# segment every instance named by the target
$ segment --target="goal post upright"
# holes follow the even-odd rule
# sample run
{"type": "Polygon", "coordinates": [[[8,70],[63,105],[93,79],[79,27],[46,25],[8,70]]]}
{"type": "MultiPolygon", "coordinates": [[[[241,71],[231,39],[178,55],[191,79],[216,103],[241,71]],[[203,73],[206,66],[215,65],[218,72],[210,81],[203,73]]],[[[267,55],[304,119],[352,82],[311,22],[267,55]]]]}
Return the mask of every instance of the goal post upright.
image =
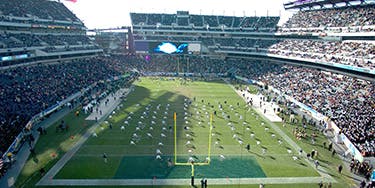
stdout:
{"type": "Polygon", "coordinates": [[[176,124],[176,112],[174,112],[174,162],[176,165],[177,161],[177,138],[176,138],[177,136],[176,131],[177,133],[176,129],[177,131],[176,124]]]}
{"type": "Polygon", "coordinates": [[[211,112],[210,117],[210,124],[209,133],[209,137],[208,144],[209,142],[208,149],[208,162],[210,165],[211,157],[211,150],[212,134],[212,128],[213,130],[212,122],[213,116],[211,112]]]}

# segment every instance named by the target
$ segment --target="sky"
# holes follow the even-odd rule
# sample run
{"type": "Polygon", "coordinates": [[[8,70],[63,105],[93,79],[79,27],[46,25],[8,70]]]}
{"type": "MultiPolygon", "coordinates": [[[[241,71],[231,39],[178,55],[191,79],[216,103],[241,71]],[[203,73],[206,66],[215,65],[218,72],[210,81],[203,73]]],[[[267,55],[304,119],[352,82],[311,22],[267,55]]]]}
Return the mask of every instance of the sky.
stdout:
{"type": "Polygon", "coordinates": [[[191,14],[240,16],[267,16],[267,12],[269,16],[281,16],[281,23],[284,23],[294,12],[285,11],[282,4],[288,0],[130,0],[77,0],[76,4],[64,0],[64,4],[83,21],[87,28],[91,29],[100,28],[117,28],[123,26],[130,26],[131,24],[129,13],[131,12],[144,13],[164,13],[175,14],[177,10],[187,11],[191,14]]]}

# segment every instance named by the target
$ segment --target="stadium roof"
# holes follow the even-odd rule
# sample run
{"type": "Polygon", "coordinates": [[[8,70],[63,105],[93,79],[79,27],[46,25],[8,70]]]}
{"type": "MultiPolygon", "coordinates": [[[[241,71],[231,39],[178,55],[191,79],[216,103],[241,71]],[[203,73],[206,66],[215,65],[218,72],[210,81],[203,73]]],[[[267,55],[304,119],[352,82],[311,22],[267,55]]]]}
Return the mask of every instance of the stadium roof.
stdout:
{"type": "Polygon", "coordinates": [[[284,6],[285,10],[292,9],[311,9],[315,7],[319,7],[322,8],[327,6],[334,7],[338,7],[353,6],[361,4],[361,5],[370,4],[374,4],[375,2],[374,0],[293,0],[291,1],[286,2],[288,3],[284,3],[284,6]],[[338,5],[340,4],[341,6],[338,5]]]}

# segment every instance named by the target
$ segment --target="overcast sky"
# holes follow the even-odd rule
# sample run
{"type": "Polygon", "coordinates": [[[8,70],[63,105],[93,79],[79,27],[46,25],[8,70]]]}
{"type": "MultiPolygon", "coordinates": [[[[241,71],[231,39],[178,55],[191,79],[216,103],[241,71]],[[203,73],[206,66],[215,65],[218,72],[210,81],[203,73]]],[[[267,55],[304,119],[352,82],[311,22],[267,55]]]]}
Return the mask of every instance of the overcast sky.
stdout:
{"type": "Polygon", "coordinates": [[[264,16],[266,15],[275,16],[281,15],[281,22],[285,22],[293,12],[285,12],[282,4],[288,0],[130,0],[77,0],[77,3],[65,2],[63,3],[78,16],[85,24],[89,29],[98,28],[114,28],[131,25],[129,14],[129,12],[152,13],[176,13],[177,10],[189,11],[190,14],[219,15],[252,16],[256,15],[259,16],[264,16]]]}

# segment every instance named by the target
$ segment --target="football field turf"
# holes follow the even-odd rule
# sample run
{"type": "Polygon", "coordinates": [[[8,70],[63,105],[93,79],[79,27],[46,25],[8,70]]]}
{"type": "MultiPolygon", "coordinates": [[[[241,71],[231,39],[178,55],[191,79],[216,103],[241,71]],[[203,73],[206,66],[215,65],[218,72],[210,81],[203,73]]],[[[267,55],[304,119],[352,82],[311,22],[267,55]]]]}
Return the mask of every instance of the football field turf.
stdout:
{"type": "Polygon", "coordinates": [[[198,178],[202,177],[211,178],[251,178],[274,177],[308,177],[319,176],[316,170],[293,149],[267,122],[251,108],[247,107],[244,101],[231,87],[221,80],[211,81],[183,81],[178,78],[158,78],[142,78],[134,83],[134,90],[127,96],[125,101],[95,130],[97,137],[91,136],[71,158],[54,178],[59,179],[169,179],[190,178],[192,171],[191,165],[182,166],[174,165],[175,161],[179,163],[187,163],[189,159],[194,160],[195,164],[207,164],[202,166],[194,165],[194,175],[198,178]],[[174,113],[176,113],[176,132],[174,132],[174,113]],[[212,113],[212,134],[210,134],[210,117],[212,113]],[[108,162],[104,163],[103,152],[108,156],[108,162]],[[176,134],[176,146],[174,142],[174,134],[176,134]],[[245,147],[250,144],[250,151],[245,147]],[[122,125],[125,129],[121,130],[122,125]],[[211,145],[209,146],[211,136],[211,145]]]}

